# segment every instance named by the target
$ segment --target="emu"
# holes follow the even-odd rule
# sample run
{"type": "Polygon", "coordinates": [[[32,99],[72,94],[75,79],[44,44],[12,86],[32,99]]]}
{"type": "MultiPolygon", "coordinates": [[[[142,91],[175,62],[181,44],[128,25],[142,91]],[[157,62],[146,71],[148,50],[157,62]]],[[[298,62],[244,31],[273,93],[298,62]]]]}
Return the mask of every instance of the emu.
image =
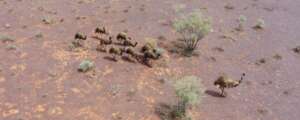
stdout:
{"type": "Polygon", "coordinates": [[[116,57],[118,55],[122,55],[123,54],[123,50],[121,48],[117,48],[113,46],[109,49],[109,53],[112,54],[113,60],[118,61],[116,57]]]}
{"type": "Polygon", "coordinates": [[[95,30],[95,33],[103,34],[107,34],[108,35],[109,34],[105,27],[99,28],[98,26],[95,30]]]}
{"type": "Polygon", "coordinates": [[[141,52],[144,53],[146,51],[153,50],[154,48],[151,44],[147,43],[141,48],[141,52]]]}
{"type": "Polygon", "coordinates": [[[75,34],[75,39],[86,40],[87,39],[87,35],[85,35],[82,33],[79,32],[75,34]]]}
{"type": "Polygon", "coordinates": [[[131,38],[127,36],[127,33],[123,32],[119,32],[121,33],[118,33],[116,37],[118,41],[119,39],[119,41],[126,40],[131,40],[131,38]]]}
{"type": "Polygon", "coordinates": [[[138,60],[139,55],[136,51],[135,52],[133,47],[125,47],[123,50],[125,53],[129,55],[133,58],[137,60],[138,60]]]}
{"type": "Polygon", "coordinates": [[[127,40],[124,40],[123,43],[124,46],[127,46],[136,47],[138,43],[136,42],[131,41],[127,40]]]}
{"type": "Polygon", "coordinates": [[[226,94],[224,89],[227,88],[233,88],[239,86],[242,82],[245,76],[245,73],[243,73],[240,80],[234,80],[226,76],[220,76],[214,83],[214,85],[218,87],[219,89],[220,87],[221,92],[221,96],[226,97],[226,95],[224,94],[226,94]]]}
{"type": "Polygon", "coordinates": [[[107,45],[111,45],[113,41],[112,40],[113,37],[111,36],[107,39],[101,38],[97,38],[100,42],[101,43],[97,46],[97,50],[99,51],[102,51],[106,52],[106,47],[107,45]]]}
{"type": "Polygon", "coordinates": [[[155,60],[159,58],[159,56],[152,50],[148,50],[144,52],[143,55],[143,61],[147,66],[152,67],[152,65],[150,63],[150,59],[151,59],[155,60]]]}

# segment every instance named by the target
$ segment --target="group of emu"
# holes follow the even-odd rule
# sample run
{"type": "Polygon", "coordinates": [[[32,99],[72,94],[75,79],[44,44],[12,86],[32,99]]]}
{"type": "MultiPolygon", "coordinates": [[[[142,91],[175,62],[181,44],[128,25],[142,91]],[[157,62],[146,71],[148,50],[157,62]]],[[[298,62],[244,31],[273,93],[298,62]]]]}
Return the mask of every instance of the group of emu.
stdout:
{"type": "MultiPolygon", "coordinates": [[[[128,36],[125,32],[121,32],[117,34],[116,38],[117,42],[115,44],[114,39],[106,29],[105,27],[99,28],[99,27],[94,30],[95,34],[92,38],[99,40],[99,43],[97,47],[97,51],[106,52],[107,52],[112,55],[112,59],[116,61],[118,61],[117,56],[122,56],[124,53],[131,59],[142,62],[150,67],[152,67],[152,66],[149,61],[152,60],[156,60],[160,58],[161,56],[161,52],[159,52],[157,47],[149,43],[147,43],[141,48],[140,52],[136,52],[134,48],[136,47],[138,43],[134,41],[132,41],[132,38],[128,36]]],[[[226,96],[225,88],[233,88],[239,86],[242,82],[245,75],[245,73],[243,73],[240,79],[241,80],[235,80],[230,78],[226,76],[220,76],[215,82],[214,80],[214,85],[218,87],[221,91],[221,96],[224,97],[226,96]]],[[[79,42],[75,42],[78,44],[76,45],[82,46],[81,45],[80,41],[88,39],[87,38],[87,36],[81,33],[76,33],[75,36],[75,40],[79,40],[79,42]]]]}
{"type": "MultiPolygon", "coordinates": [[[[117,61],[118,61],[118,56],[125,57],[129,60],[135,62],[137,61],[142,63],[150,67],[152,67],[150,61],[159,59],[161,57],[161,53],[158,49],[157,46],[150,44],[152,43],[147,43],[143,46],[139,52],[136,51],[135,48],[138,44],[138,42],[131,40],[133,39],[126,34],[128,33],[122,32],[118,33],[115,37],[109,33],[105,27],[99,28],[101,27],[97,27],[94,32],[95,32],[95,35],[91,37],[99,41],[99,43],[97,46],[96,50],[102,52],[107,52],[112,55],[112,60],[117,61]]],[[[81,33],[76,33],[75,36],[75,40],[79,41],[86,40],[87,36],[81,33]]]]}

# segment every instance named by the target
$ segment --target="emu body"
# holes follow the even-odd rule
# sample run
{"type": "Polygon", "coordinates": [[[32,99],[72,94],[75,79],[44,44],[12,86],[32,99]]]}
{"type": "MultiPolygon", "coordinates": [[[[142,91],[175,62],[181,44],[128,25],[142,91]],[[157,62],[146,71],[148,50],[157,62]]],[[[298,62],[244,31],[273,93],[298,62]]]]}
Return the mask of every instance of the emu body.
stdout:
{"type": "Polygon", "coordinates": [[[119,34],[118,32],[117,39],[118,40],[127,40],[128,39],[127,35],[128,34],[124,32],[120,32],[119,34]]]}
{"type": "Polygon", "coordinates": [[[109,53],[112,54],[113,59],[116,61],[118,61],[116,57],[118,55],[122,56],[121,55],[123,54],[123,50],[120,48],[118,48],[113,46],[109,49],[109,53]]]}
{"type": "Polygon", "coordinates": [[[98,41],[99,39],[99,45],[97,46],[97,50],[100,51],[106,52],[107,50],[106,46],[109,45],[111,45],[113,43],[112,38],[110,35],[108,39],[103,38],[95,37],[98,41]]]}
{"type": "Polygon", "coordinates": [[[95,30],[95,33],[103,34],[107,34],[108,35],[109,34],[105,27],[99,28],[98,26],[95,30]]]}
{"type": "Polygon", "coordinates": [[[127,40],[124,40],[123,43],[124,46],[127,46],[136,47],[138,43],[136,42],[131,41],[127,40]]]}
{"type": "Polygon", "coordinates": [[[80,32],[76,33],[74,38],[76,39],[85,40],[87,39],[87,36],[82,33],[78,33],[80,32]]]}
{"type": "Polygon", "coordinates": [[[138,60],[139,58],[138,59],[139,55],[136,51],[135,52],[133,47],[126,47],[123,49],[124,53],[125,53],[131,56],[131,58],[135,58],[133,59],[138,60]]]}

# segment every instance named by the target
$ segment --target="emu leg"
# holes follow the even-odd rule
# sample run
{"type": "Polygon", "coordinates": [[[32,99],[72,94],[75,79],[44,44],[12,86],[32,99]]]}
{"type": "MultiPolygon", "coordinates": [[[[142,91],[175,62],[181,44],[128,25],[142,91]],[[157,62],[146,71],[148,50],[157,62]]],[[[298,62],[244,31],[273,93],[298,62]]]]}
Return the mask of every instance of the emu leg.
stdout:
{"type": "Polygon", "coordinates": [[[118,61],[116,57],[116,54],[113,54],[112,56],[114,61],[118,61]]]}
{"type": "Polygon", "coordinates": [[[221,89],[221,96],[224,97],[225,97],[225,93],[224,95],[225,92],[223,86],[221,89]]]}
{"type": "Polygon", "coordinates": [[[149,58],[145,58],[144,60],[144,64],[151,68],[152,68],[152,66],[150,62],[149,58]]]}

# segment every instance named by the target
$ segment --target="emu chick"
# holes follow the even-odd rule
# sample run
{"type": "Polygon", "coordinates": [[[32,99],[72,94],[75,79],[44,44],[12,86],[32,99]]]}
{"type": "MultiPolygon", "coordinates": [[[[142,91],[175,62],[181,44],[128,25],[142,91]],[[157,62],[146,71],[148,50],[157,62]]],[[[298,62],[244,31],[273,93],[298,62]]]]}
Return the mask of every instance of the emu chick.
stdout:
{"type": "Polygon", "coordinates": [[[84,33],[79,33],[79,32],[75,34],[75,39],[87,40],[85,39],[87,39],[87,35],[82,34],[84,33]]]}
{"type": "Polygon", "coordinates": [[[98,26],[95,30],[95,33],[105,34],[109,34],[105,27],[99,28],[98,26]]]}
{"type": "Polygon", "coordinates": [[[112,54],[114,60],[117,61],[119,61],[116,59],[116,55],[122,55],[123,54],[123,50],[119,48],[117,48],[113,46],[113,48],[112,46],[109,50],[109,53],[112,54]]]}

